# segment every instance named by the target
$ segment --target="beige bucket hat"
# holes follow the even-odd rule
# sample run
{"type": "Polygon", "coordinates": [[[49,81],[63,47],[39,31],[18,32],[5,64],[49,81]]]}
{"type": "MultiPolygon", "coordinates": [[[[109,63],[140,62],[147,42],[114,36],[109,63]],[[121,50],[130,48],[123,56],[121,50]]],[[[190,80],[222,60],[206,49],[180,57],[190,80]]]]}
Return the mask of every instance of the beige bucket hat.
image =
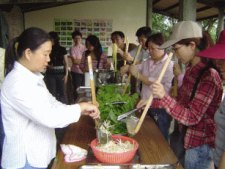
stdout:
{"type": "Polygon", "coordinates": [[[159,47],[163,49],[166,48],[167,48],[173,45],[183,39],[194,38],[201,38],[202,36],[202,29],[200,25],[196,22],[192,21],[181,21],[174,25],[172,30],[172,34],[169,39],[169,40],[164,43],[159,47]]]}

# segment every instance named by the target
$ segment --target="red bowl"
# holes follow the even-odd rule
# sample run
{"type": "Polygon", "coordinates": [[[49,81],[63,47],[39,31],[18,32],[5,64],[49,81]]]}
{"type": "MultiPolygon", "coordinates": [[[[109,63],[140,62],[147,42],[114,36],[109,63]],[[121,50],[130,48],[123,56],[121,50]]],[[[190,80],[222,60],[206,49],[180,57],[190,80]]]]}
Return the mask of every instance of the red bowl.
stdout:
{"type": "Polygon", "coordinates": [[[112,138],[114,140],[120,139],[123,142],[128,141],[134,144],[134,149],[126,152],[118,153],[109,153],[101,151],[100,150],[96,148],[96,146],[98,143],[97,139],[92,140],[91,145],[92,150],[96,159],[100,161],[100,162],[114,164],[120,164],[130,162],[134,157],[139,146],[139,145],[136,140],[133,139],[129,137],[117,135],[113,135],[112,138]]]}

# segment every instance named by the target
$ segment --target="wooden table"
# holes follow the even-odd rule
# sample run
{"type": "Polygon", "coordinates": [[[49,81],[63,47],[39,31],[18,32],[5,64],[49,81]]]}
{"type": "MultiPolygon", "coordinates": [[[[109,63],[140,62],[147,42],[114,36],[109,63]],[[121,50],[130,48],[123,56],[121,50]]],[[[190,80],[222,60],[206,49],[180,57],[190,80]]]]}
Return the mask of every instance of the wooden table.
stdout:
{"type": "MultiPolygon", "coordinates": [[[[140,163],[147,164],[171,164],[177,162],[177,159],[166,140],[165,140],[160,131],[153,121],[150,117],[146,117],[142,126],[140,130],[133,138],[138,141],[139,145],[140,163]]],[[[89,148],[88,144],[95,138],[96,138],[96,134],[94,126],[94,122],[91,118],[86,116],[82,116],[79,122],[73,124],[69,126],[63,140],[63,144],[73,144],[82,148],[87,149],[89,148]]],[[[82,165],[86,164],[85,159],[81,162],[71,163],[64,163],[64,155],[60,149],[57,154],[56,158],[52,167],[52,169],[74,169],[78,168],[82,165]]],[[[183,169],[180,165],[177,169],[183,169]]]]}

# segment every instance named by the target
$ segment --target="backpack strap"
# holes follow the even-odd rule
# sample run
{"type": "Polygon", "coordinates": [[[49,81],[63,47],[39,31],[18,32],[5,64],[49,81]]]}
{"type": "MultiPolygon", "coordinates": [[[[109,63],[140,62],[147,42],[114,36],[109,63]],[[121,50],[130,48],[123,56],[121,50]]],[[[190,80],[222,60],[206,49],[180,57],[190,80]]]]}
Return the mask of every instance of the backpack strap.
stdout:
{"type": "Polygon", "coordinates": [[[195,81],[192,91],[190,99],[190,101],[192,101],[195,95],[199,82],[201,79],[201,78],[206,71],[210,69],[210,66],[206,66],[206,68],[205,66],[202,70],[201,69],[199,74],[195,81]]]}

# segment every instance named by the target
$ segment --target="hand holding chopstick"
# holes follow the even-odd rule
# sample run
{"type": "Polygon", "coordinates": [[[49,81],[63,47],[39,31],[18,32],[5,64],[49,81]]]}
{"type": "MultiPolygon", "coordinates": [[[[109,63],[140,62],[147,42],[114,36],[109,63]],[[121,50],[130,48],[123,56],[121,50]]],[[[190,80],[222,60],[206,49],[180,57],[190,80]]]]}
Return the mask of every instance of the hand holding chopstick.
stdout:
{"type": "MultiPolygon", "coordinates": [[[[95,90],[94,77],[93,71],[92,64],[91,56],[86,57],[88,58],[88,66],[89,70],[90,82],[91,89],[92,103],[97,106],[98,106],[98,104],[96,100],[96,94],[95,90]]],[[[98,126],[99,126],[100,121],[99,117],[98,119],[95,119],[95,125],[98,126]]]]}
{"type": "MultiPolygon", "coordinates": [[[[123,93],[121,94],[124,95],[126,93],[128,86],[130,82],[131,74],[129,74],[127,81],[124,87],[123,93]]],[[[133,65],[135,65],[137,61],[137,58],[141,50],[142,46],[140,44],[139,46],[134,59],[133,65]]]]}

